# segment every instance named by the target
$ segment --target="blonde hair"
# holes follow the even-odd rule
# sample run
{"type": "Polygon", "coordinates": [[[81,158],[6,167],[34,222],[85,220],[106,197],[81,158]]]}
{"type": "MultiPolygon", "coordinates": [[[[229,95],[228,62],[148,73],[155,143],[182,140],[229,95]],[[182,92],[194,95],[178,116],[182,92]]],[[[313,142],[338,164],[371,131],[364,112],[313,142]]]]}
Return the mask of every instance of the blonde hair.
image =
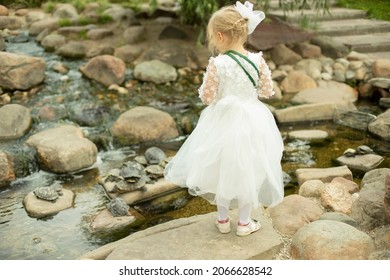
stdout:
{"type": "Polygon", "coordinates": [[[226,40],[221,51],[225,51],[229,49],[233,43],[238,42],[243,44],[246,42],[248,35],[248,26],[247,19],[243,18],[236,9],[232,6],[227,6],[215,12],[211,17],[208,24],[207,29],[208,46],[211,51],[215,53],[216,49],[214,42],[214,36],[220,31],[226,38],[226,40]]]}

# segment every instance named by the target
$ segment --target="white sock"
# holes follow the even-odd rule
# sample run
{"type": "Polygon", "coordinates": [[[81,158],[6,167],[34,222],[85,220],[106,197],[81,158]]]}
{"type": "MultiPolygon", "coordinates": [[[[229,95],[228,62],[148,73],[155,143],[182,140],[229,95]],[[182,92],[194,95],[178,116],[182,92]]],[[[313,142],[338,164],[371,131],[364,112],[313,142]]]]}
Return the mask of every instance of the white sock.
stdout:
{"type": "Polygon", "coordinates": [[[251,213],[252,209],[252,205],[251,204],[247,204],[245,205],[240,207],[239,210],[239,223],[243,225],[245,225],[249,223],[251,219],[250,218],[251,213]]]}

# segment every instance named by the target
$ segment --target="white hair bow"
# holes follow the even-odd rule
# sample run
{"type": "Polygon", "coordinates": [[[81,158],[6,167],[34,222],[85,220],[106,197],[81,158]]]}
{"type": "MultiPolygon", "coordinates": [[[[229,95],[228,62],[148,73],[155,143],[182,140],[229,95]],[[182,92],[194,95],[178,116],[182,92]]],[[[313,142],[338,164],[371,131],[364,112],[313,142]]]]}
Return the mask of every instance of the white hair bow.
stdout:
{"type": "Polygon", "coordinates": [[[254,33],[253,32],[257,26],[263,20],[264,20],[265,16],[264,12],[260,11],[253,11],[253,4],[248,1],[246,1],[243,5],[241,2],[237,1],[235,7],[235,9],[239,12],[242,17],[248,19],[248,34],[254,33]]]}

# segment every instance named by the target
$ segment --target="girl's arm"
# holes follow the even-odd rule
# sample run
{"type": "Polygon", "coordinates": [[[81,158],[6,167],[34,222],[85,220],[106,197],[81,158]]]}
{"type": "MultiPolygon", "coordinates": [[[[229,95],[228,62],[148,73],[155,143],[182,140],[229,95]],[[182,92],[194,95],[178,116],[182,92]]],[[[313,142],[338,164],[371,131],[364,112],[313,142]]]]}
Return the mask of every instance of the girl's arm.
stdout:
{"type": "Polygon", "coordinates": [[[262,97],[269,98],[275,94],[274,90],[273,89],[273,83],[271,75],[271,72],[261,53],[260,58],[260,63],[259,72],[260,70],[259,80],[257,88],[257,92],[259,97],[262,97]]]}
{"type": "Polygon", "coordinates": [[[202,84],[200,88],[199,89],[199,97],[202,101],[204,104],[209,105],[214,99],[216,95],[218,88],[219,83],[219,79],[216,66],[215,65],[214,58],[212,57],[209,61],[206,71],[204,75],[202,84]]]}

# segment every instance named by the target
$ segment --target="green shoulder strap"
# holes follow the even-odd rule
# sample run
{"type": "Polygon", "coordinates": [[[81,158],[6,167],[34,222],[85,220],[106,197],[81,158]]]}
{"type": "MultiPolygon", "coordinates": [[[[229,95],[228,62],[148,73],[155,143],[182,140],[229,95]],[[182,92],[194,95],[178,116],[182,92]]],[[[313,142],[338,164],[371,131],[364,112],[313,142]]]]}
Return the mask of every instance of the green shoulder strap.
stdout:
{"type": "Polygon", "coordinates": [[[258,69],[253,62],[244,55],[238,52],[232,50],[228,50],[225,54],[232,58],[234,60],[235,60],[237,64],[241,67],[252,83],[255,88],[256,86],[256,84],[254,80],[250,74],[248,72],[242,65],[240,62],[233,54],[235,54],[241,57],[245,60],[251,65],[252,65],[258,74],[259,74],[259,70],[258,69]]]}

